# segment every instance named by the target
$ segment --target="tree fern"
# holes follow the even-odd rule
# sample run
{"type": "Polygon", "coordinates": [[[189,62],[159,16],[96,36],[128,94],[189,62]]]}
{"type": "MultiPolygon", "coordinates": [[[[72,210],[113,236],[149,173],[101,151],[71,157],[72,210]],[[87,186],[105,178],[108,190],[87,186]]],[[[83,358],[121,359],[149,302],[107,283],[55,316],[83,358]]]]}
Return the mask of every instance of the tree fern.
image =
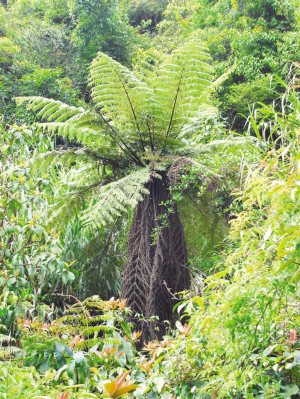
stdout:
{"type": "MultiPolygon", "coordinates": [[[[123,286],[123,294],[129,298],[129,305],[137,312],[149,316],[157,314],[162,318],[171,318],[173,304],[170,295],[162,285],[164,279],[174,292],[188,288],[190,279],[186,265],[187,259],[184,237],[176,206],[171,214],[161,201],[170,201],[168,172],[176,160],[184,155],[185,159],[182,165],[194,158],[226,148],[245,148],[245,139],[237,139],[233,137],[199,146],[188,145],[203,124],[204,119],[217,115],[217,109],[213,104],[212,95],[216,87],[226,78],[228,73],[215,81],[209,53],[195,35],[181,47],[169,54],[162,55],[154,50],[147,52],[136,64],[134,70],[130,70],[103,53],[99,53],[90,66],[90,77],[89,82],[93,107],[75,108],[57,101],[36,97],[15,99],[19,105],[27,102],[27,107],[35,112],[41,120],[40,128],[78,141],[83,148],[65,151],[65,157],[60,151],[37,159],[41,166],[58,159],[69,166],[77,156],[78,162],[70,170],[53,211],[51,220],[63,220],[71,217],[73,212],[79,212],[86,226],[94,228],[118,217],[129,208],[136,208],[128,240],[129,254],[123,286]],[[161,232],[157,240],[153,239],[153,229],[161,232]],[[159,221],[165,216],[168,228],[159,221]]],[[[145,330],[144,338],[155,338],[155,324],[145,330]]],[[[176,168],[176,173],[180,173],[180,161],[176,168]]],[[[162,327],[160,334],[166,332],[162,327]]]]}

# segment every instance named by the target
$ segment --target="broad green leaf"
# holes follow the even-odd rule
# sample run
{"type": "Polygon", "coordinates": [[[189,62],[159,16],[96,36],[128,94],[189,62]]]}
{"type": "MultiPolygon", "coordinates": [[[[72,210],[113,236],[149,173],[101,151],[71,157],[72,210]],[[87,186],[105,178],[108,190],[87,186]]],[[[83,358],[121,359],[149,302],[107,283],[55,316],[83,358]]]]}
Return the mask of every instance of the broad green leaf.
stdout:
{"type": "Polygon", "coordinates": [[[158,392],[159,393],[160,393],[165,383],[164,378],[163,376],[160,376],[156,377],[153,381],[157,388],[158,392]]]}

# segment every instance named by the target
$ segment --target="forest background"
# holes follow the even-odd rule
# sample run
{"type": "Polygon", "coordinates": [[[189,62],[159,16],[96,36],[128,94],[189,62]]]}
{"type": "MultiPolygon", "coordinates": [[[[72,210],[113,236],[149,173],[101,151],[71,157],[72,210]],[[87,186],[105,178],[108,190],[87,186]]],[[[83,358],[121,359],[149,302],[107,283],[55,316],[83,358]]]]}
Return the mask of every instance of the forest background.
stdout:
{"type": "MultiPolygon", "coordinates": [[[[300,60],[299,1],[269,0],[242,1],[168,0],[1,0],[0,11],[0,107],[1,123],[0,294],[0,398],[62,398],[98,397],[194,398],[299,398],[300,353],[298,349],[300,254],[299,231],[299,129],[298,72],[300,60]],[[41,96],[85,109],[92,101],[88,67],[100,51],[131,70],[137,70],[142,62],[154,61],[157,54],[172,54],[196,35],[210,54],[215,80],[223,76],[211,97],[217,112],[207,116],[190,136],[182,140],[182,147],[201,145],[205,148],[192,169],[183,167],[183,174],[172,191],[172,201],[176,202],[184,230],[192,279],[191,291],[178,294],[182,298],[173,313],[184,320],[171,328],[163,340],[146,343],[142,351],[139,344],[143,338],[126,316],[131,312],[119,298],[127,250],[126,238],[134,213],[128,206],[123,218],[116,217],[88,230],[84,219],[65,210],[57,221],[49,220],[59,198],[68,198],[72,192],[73,170],[81,173],[82,164],[75,159],[37,163],[31,159],[53,151],[76,151],[82,147],[79,141],[51,132],[45,133],[35,124],[42,120],[34,108],[15,102],[16,97],[41,96]],[[124,380],[130,370],[135,381],[124,380]]],[[[107,169],[107,174],[113,179],[115,171],[107,169]]],[[[89,203],[82,203],[82,210],[88,209],[89,203]]]]}

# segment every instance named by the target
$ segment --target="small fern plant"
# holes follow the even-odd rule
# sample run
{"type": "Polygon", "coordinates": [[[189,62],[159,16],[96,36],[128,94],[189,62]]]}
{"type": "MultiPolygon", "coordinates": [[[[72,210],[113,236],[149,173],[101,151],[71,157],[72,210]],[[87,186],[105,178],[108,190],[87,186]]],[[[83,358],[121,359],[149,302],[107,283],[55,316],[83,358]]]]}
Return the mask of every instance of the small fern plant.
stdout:
{"type": "MultiPolygon", "coordinates": [[[[19,347],[15,346],[16,341],[15,338],[14,338],[9,335],[4,334],[0,334],[0,360],[5,360],[13,358],[22,351],[19,347]]],[[[5,326],[0,325],[0,328],[5,328],[5,326]]]]}
{"type": "Polygon", "coordinates": [[[92,103],[78,108],[54,100],[38,97],[15,98],[18,105],[26,104],[43,122],[39,124],[40,128],[78,142],[80,146],[50,152],[34,158],[34,165],[40,168],[56,166],[59,161],[71,168],[66,183],[68,189],[57,200],[50,220],[61,223],[66,219],[70,219],[75,212],[81,213],[81,218],[88,227],[96,229],[102,224],[113,221],[127,211],[129,207],[135,209],[128,239],[128,257],[122,287],[122,296],[128,299],[128,303],[138,328],[143,330],[144,339],[152,339],[165,333],[165,328],[156,323],[142,323],[133,315],[142,313],[147,320],[156,315],[161,320],[172,320],[172,308],[174,304],[164,282],[173,293],[189,288],[190,282],[185,242],[176,204],[170,213],[163,202],[169,201],[170,173],[178,174],[186,165],[198,165],[194,160],[223,146],[245,145],[245,140],[228,139],[203,145],[189,146],[190,139],[196,135],[206,118],[216,115],[217,110],[212,101],[214,90],[228,75],[223,76],[214,82],[210,54],[194,34],[185,44],[167,56],[152,50],[137,63],[134,70],[130,70],[103,53],[99,53],[91,64],[89,81],[92,103]],[[160,220],[163,215],[167,215],[167,222],[161,229],[160,220]],[[160,229],[160,235],[153,240],[152,232],[160,229]]]}
{"type": "Polygon", "coordinates": [[[64,361],[55,378],[58,382],[66,370],[68,375],[75,382],[84,383],[89,380],[90,370],[95,370],[94,366],[101,364],[105,370],[113,366],[117,367],[132,363],[133,358],[136,353],[136,348],[135,344],[142,333],[132,333],[130,325],[125,322],[124,317],[130,310],[125,307],[127,300],[116,300],[112,298],[108,301],[103,301],[97,295],[87,299],[82,302],[78,301],[68,309],[63,317],[56,321],[61,327],[64,334],[69,336],[66,345],[56,343],[55,352],[55,358],[60,358],[64,361]]]}
{"type": "Polygon", "coordinates": [[[85,350],[88,350],[95,346],[112,345],[116,345],[121,343],[113,336],[118,329],[117,324],[121,324],[124,320],[124,311],[128,312],[130,310],[125,307],[126,301],[115,300],[113,297],[108,301],[104,301],[99,298],[99,296],[94,296],[81,301],[77,302],[65,311],[65,315],[58,320],[58,323],[62,323],[65,332],[68,332],[68,335],[74,337],[80,337],[79,340],[74,338],[69,341],[70,346],[76,347],[78,346],[85,350]]]}

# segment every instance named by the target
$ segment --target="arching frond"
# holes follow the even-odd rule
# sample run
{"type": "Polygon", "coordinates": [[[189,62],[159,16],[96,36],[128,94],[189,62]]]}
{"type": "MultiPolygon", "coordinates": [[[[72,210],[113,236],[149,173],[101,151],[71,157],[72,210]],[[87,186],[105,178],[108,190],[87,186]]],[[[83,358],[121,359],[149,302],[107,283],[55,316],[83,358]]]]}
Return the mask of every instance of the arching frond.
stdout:
{"type": "Polygon", "coordinates": [[[28,165],[32,165],[38,169],[46,169],[53,166],[57,166],[58,163],[66,167],[71,167],[72,164],[80,161],[86,163],[94,162],[94,167],[109,165],[113,166],[115,168],[124,168],[129,166],[131,159],[125,156],[115,149],[110,146],[108,147],[104,146],[99,148],[81,147],[70,147],[66,149],[59,149],[36,155],[28,161],[28,165]]]}
{"type": "Polygon", "coordinates": [[[85,145],[91,145],[96,146],[107,145],[109,137],[106,133],[106,127],[104,121],[94,109],[84,109],[82,106],[77,108],[63,103],[59,101],[49,99],[41,97],[16,97],[15,100],[18,106],[26,103],[28,110],[32,110],[40,119],[48,121],[45,123],[38,123],[37,125],[43,129],[52,132],[56,132],[64,137],[66,137],[70,140],[76,139],[79,142],[85,145]]]}
{"type": "Polygon", "coordinates": [[[134,72],[137,77],[142,81],[151,86],[151,82],[158,74],[158,69],[167,57],[167,55],[154,48],[151,48],[141,53],[134,67],[134,72]]]}
{"type": "Polygon", "coordinates": [[[113,221],[116,216],[120,216],[121,213],[126,212],[126,207],[134,208],[138,201],[142,200],[144,194],[148,194],[145,184],[149,182],[149,181],[154,174],[148,166],[130,174],[119,180],[97,188],[97,192],[90,204],[88,208],[83,214],[83,220],[86,224],[90,224],[92,227],[96,227],[108,221],[113,221]]]}
{"type": "Polygon", "coordinates": [[[73,116],[83,113],[84,111],[83,107],[78,108],[65,104],[60,101],[45,98],[43,97],[36,96],[32,97],[16,97],[15,100],[17,105],[19,106],[27,102],[27,109],[32,110],[38,116],[45,120],[52,121],[64,122],[73,116]]]}
{"type": "Polygon", "coordinates": [[[233,152],[250,150],[253,153],[260,153],[260,150],[256,141],[254,137],[235,137],[231,135],[225,139],[221,140],[215,140],[209,143],[196,146],[187,146],[177,150],[176,152],[181,155],[188,156],[192,158],[199,158],[201,155],[210,153],[211,154],[220,151],[227,151],[233,152]]]}
{"type": "Polygon", "coordinates": [[[60,166],[68,168],[77,163],[82,162],[86,164],[90,164],[90,167],[95,169],[101,167],[99,166],[111,165],[115,168],[126,168],[130,163],[130,159],[125,157],[125,156],[115,149],[111,147],[106,147],[104,146],[99,148],[81,147],[58,148],[52,151],[49,151],[45,153],[34,153],[32,157],[22,164],[13,165],[5,170],[0,176],[10,176],[21,168],[30,167],[34,173],[42,170],[46,171],[52,168],[56,168],[60,166]]]}
{"type": "Polygon", "coordinates": [[[94,102],[104,115],[112,119],[114,123],[121,130],[130,128],[133,131],[137,131],[141,135],[144,130],[142,114],[152,101],[153,93],[147,84],[138,79],[133,72],[103,53],[99,53],[95,60],[92,62],[90,70],[90,85],[92,88],[92,97],[94,102]]]}
{"type": "Polygon", "coordinates": [[[158,70],[157,74],[158,76],[153,79],[152,84],[157,100],[154,105],[154,113],[159,120],[160,124],[159,130],[164,132],[166,136],[172,135],[176,137],[184,125],[190,122],[191,118],[198,118],[208,104],[210,107],[210,111],[212,111],[210,96],[212,91],[213,69],[210,63],[211,58],[207,50],[198,39],[193,38],[177,49],[164,61],[158,70]]]}
{"type": "Polygon", "coordinates": [[[82,219],[85,225],[94,228],[104,225],[108,222],[114,221],[116,217],[129,210],[127,208],[134,208],[138,201],[142,200],[144,194],[149,192],[145,189],[145,185],[155,174],[149,167],[141,168],[118,180],[105,184],[97,173],[97,170],[93,164],[89,166],[86,164],[80,168],[71,171],[64,184],[69,188],[61,190],[68,195],[58,195],[58,199],[53,208],[50,220],[50,224],[62,224],[71,218],[75,214],[80,214],[82,211],[82,219]]]}

